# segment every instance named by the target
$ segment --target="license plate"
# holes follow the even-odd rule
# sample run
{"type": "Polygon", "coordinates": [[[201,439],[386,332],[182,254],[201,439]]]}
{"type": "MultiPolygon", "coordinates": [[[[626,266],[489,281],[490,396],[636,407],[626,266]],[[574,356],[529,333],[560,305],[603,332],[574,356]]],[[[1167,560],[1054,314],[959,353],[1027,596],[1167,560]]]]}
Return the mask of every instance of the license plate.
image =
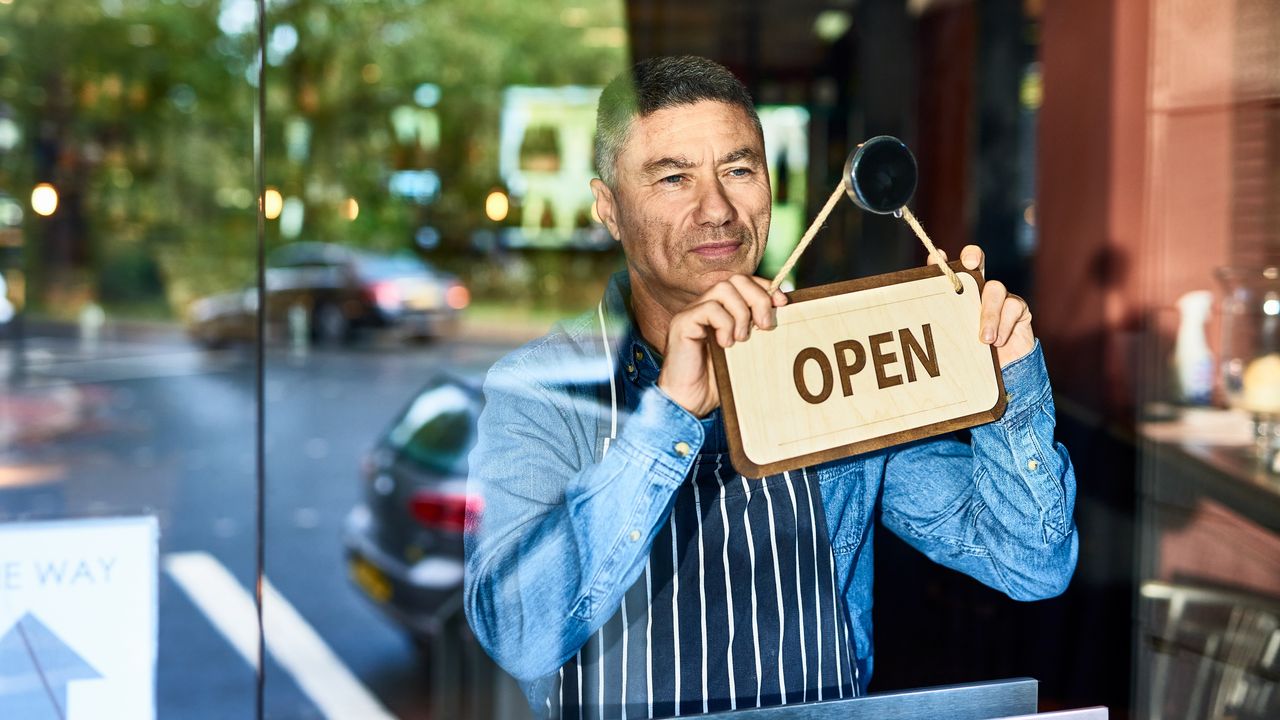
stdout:
{"type": "Polygon", "coordinates": [[[410,309],[417,310],[431,310],[438,307],[438,294],[432,289],[428,288],[424,288],[415,291],[409,295],[406,304],[410,309]]]}
{"type": "Polygon", "coordinates": [[[392,587],[390,582],[380,570],[362,558],[356,557],[349,562],[349,571],[352,579],[369,597],[379,603],[385,603],[391,598],[392,587]]]}

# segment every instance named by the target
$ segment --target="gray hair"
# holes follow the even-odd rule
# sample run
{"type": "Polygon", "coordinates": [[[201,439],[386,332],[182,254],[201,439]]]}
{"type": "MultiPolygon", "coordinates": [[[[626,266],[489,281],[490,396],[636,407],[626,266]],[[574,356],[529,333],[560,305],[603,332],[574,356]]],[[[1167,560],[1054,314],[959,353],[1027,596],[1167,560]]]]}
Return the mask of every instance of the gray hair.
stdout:
{"type": "Polygon", "coordinates": [[[645,117],[661,109],[710,101],[717,101],[741,108],[759,132],[761,124],[752,99],[745,86],[726,67],[706,58],[686,55],[654,58],[641,61],[609,83],[602,92],[598,106],[595,145],[595,161],[597,174],[606,185],[616,190],[616,161],[635,117],[645,117]]]}

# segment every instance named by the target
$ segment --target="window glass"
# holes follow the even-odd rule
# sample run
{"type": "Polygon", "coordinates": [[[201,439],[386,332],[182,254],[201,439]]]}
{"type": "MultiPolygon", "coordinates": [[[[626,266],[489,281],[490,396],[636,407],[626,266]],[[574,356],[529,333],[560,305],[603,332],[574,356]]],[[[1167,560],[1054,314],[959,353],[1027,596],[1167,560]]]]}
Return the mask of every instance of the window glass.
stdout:
{"type": "Polygon", "coordinates": [[[257,621],[254,599],[257,542],[254,352],[257,292],[246,287],[256,277],[256,191],[253,171],[254,9],[253,2],[117,0],[0,1],[0,278],[0,619],[0,717],[246,718],[254,716],[257,621]]]}
{"type": "MultiPolygon", "coordinates": [[[[266,706],[283,717],[525,717],[531,710],[518,688],[475,641],[462,611],[464,535],[482,508],[467,492],[467,469],[480,407],[479,388],[490,365],[563,319],[593,308],[620,258],[618,247],[592,213],[594,98],[628,60],[624,4],[618,0],[530,2],[292,0],[268,3],[265,133],[266,183],[279,198],[266,222],[268,265],[285,271],[263,301],[267,334],[265,383],[267,502],[265,578],[327,647],[349,692],[336,694],[338,683],[311,684],[308,662],[268,676],[266,706]],[[339,271],[314,272],[318,260],[339,271]]],[[[288,651],[268,648],[270,661],[283,663],[288,651]]]]}
{"type": "Polygon", "coordinates": [[[377,279],[409,275],[431,274],[432,269],[428,264],[412,255],[406,254],[398,254],[389,256],[362,255],[359,260],[359,267],[362,273],[368,277],[377,279]]]}

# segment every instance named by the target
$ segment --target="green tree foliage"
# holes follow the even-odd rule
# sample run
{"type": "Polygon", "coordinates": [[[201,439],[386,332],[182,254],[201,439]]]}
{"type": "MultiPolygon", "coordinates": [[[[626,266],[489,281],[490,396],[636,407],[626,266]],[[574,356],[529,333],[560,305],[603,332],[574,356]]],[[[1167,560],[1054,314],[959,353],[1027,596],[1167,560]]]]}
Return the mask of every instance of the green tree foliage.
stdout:
{"type": "MultiPolygon", "coordinates": [[[[27,218],[27,264],[33,275],[33,294],[55,306],[68,287],[122,301],[161,290],[177,310],[196,296],[230,288],[252,277],[256,226],[253,151],[257,39],[252,0],[17,0],[0,6],[0,102],[18,122],[23,138],[0,162],[0,189],[23,199],[35,182],[53,182],[63,201],[53,219],[27,218]],[[118,272],[140,279],[122,282],[118,272]]],[[[414,229],[428,223],[443,233],[443,252],[459,252],[483,217],[483,197],[497,182],[497,141],[502,92],[508,85],[601,85],[623,68],[622,4],[616,0],[526,2],[522,0],[273,0],[268,3],[266,146],[267,182],[303,208],[299,238],[384,248],[409,247],[414,229]],[[388,194],[390,172],[429,168],[440,174],[442,194],[425,206],[388,194]],[[392,121],[398,108],[417,108],[413,93],[426,82],[439,88],[439,102],[426,114],[431,137],[405,138],[392,121]],[[358,202],[359,218],[350,221],[348,197],[358,202]]],[[[282,242],[277,221],[269,226],[271,244],[282,242]]]]}
{"type": "MultiPolygon", "coordinates": [[[[26,263],[33,276],[32,299],[53,304],[82,300],[96,292],[102,269],[157,261],[165,252],[186,247],[233,260],[245,256],[245,238],[252,236],[251,194],[243,203],[218,202],[220,188],[251,189],[251,138],[246,130],[252,111],[252,97],[242,78],[248,55],[218,30],[215,4],[148,2],[144,0],[60,0],[56,3],[17,1],[0,7],[0,46],[4,49],[0,99],[16,117],[23,138],[4,159],[3,186],[21,199],[35,182],[53,182],[62,199],[55,217],[41,221],[28,214],[26,263]]],[[[186,280],[174,278],[180,295],[186,280]]]]}

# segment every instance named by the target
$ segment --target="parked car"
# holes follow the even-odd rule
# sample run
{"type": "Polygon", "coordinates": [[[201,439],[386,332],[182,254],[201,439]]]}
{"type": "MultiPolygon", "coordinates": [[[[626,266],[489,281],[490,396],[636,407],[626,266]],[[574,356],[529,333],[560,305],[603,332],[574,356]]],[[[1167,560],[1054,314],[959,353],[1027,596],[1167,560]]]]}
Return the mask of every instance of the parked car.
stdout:
{"type": "Polygon", "coordinates": [[[351,582],[380,610],[407,631],[420,647],[425,647],[462,611],[463,540],[483,511],[481,498],[467,494],[467,456],[475,442],[477,420],[483,403],[479,384],[444,374],[427,383],[381,435],[363,462],[364,499],[348,513],[344,534],[345,557],[351,582]]]}
{"type": "Polygon", "coordinates": [[[258,292],[256,286],[248,286],[239,290],[200,298],[191,304],[187,312],[187,330],[190,337],[205,347],[216,348],[239,342],[252,342],[256,336],[256,315],[258,304],[258,292]]]}
{"type": "MultiPolygon", "coordinates": [[[[283,338],[303,328],[313,340],[331,343],[349,341],[360,328],[392,328],[410,337],[440,337],[455,330],[460,312],[470,303],[470,292],[455,276],[439,271],[413,254],[382,254],[325,243],[302,242],[285,245],[269,255],[266,272],[267,301],[264,310],[269,328],[283,338]]],[[[210,347],[252,339],[256,336],[257,291],[252,287],[196,300],[189,309],[189,330],[192,337],[210,347]]]]}

